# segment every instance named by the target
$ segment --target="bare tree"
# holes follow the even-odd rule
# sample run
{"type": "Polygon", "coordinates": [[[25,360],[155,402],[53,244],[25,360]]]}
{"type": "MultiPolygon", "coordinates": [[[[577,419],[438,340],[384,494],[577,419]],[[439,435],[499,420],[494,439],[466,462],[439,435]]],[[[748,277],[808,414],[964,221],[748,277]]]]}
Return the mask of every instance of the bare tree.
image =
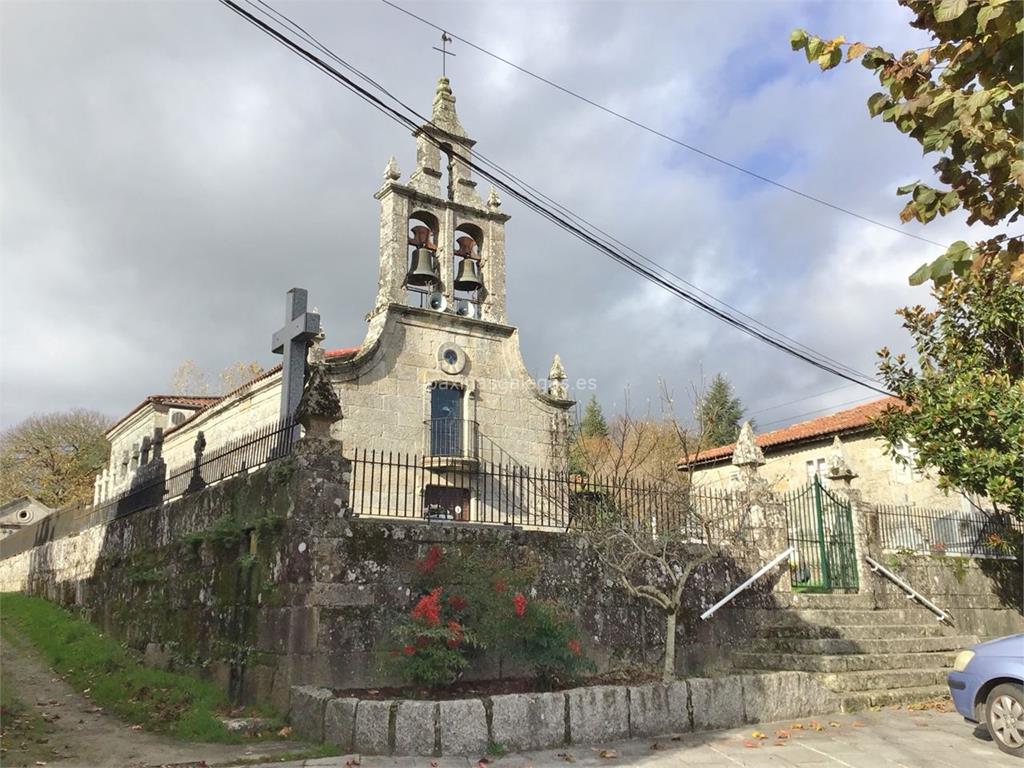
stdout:
{"type": "Polygon", "coordinates": [[[239,361],[226,366],[219,374],[219,386],[215,392],[205,371],[192,359],[186,359],[178,367],[172,376],[171,385],[174,394],[205,396],[213,394],[227,394],[252,381],[265,371],[256,361],[245,362],[239,361]]]}
{"type": "Polygon", "coordinates": [[[0,502],[21,496],[31,496],[48,505],[55,507],[92,500],[94,475],[102,469],[109,456],[109,445],[104,435],[111,421],[102,414],[87,410],[73,410],[32,416],[0,434],[0,502]]]}
{"type": "Polygon", "coordinates": [[[251,382],[263,373],[264,369],[255,361],[248,362],[236,362],[223,369],[219,376],[221,383],[221,394],[227,394],[251,382]]]}
{"type": "Polygon", "coordinates": [[[671,395],[662,384],[662,411],[659,418],[634,418],[628,409],[612,419],[607,440],[583,442],[578,455],[588,467],[588,479],[576,479],[576,497],[587,501],[576,504],[574,515],[579,533],[587,540],[604,566],[628,594],[651,603],[662,612],[665,622],[665,646],[661,676],[666,682],[674,678],[677,622],[684,591],[694,570],[721,554],[723,546],[741,544],[744,532],[739,508],[728,495],[711,496],[694,487],[691,469],[692,458],[708,446],[700,418],[694,428],[686,428],[675,418],[671,395]]]}

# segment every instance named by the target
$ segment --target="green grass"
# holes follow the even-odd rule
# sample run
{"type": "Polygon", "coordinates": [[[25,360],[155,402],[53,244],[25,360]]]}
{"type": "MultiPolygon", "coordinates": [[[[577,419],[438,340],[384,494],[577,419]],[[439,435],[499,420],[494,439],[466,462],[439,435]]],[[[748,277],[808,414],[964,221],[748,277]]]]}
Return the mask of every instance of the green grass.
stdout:
{"type": "Polygon", "coordinates": [[[15,593],[5,593],[0,596],[0,615],[5,629],[10,626],[23,636],[72,687],[87,694],[92,701],[131,724],[141,724],[145,730],[166,733],[188,741],[237,742],[245,738],[228,732],[216,715],[229,709],[226,697],[211,683],[183,674],[152,669],[143,665],[135,655],[85,621],[46,600],[15,593]]]}

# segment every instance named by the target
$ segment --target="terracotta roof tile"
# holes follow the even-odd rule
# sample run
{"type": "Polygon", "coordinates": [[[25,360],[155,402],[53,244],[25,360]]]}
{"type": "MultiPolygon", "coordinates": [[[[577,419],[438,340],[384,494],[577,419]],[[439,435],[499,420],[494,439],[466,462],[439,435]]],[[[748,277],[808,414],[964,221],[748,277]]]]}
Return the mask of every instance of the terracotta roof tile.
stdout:
{"type": "MultiPolygon", "coordinates": [[[[870,428],[872,420],[879,415],[889,406],[904,407],[902,401],[895,397],[886,397],[873,401],[756,436],[756,442],[763,450],[846,433],[860,431],[870,428]]],[[[692,460],[694,464],[712,463],[731,456],[735,445],[731,444],[703,451],[692,460]]]]}

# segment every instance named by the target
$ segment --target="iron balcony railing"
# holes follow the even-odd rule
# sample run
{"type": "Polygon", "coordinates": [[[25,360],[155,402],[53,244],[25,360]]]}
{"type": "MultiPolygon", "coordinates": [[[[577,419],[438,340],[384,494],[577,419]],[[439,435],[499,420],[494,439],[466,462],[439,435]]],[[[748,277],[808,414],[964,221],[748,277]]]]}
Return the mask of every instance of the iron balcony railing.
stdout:
{"type": "Polygon", "coordinates": [[[978,557],[1015,557],[1019,550],[1023,527],[1019,520],[980,508],[973,508],[967,511],[925,508],[908,505],[879,505],[876,510],[879,534],[883,548],[890,551],[938,555],[945,554],[978,557]]]}
{"type": "Polygon", "coordinates": [[[425,421],[425,452],[428,457],[477,459],[479,456],[479,434],[477,422],[470,420],[447,417],[429,419],[425,421]]]}

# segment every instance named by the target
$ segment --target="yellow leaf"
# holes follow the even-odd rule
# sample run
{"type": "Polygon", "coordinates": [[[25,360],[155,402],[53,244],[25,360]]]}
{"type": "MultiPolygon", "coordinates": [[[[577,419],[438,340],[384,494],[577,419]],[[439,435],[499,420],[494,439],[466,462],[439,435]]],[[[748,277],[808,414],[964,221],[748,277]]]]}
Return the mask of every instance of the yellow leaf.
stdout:
{"type": "Polygon", "coordinates": [[[850,45],[847,52],[847,61],[851,61],[860,57],[868,48],[868,46],[860,42],[855,42],[850,45]]]}
{"type": "Polygon", "coordinates": [[[753,738],[761,740],[768,738],[763,732],[757,731],[753,731],[751,735],[753,738]]]}
{"type": "Polygon", "coordinates": [[[919,53],[917,59],[918,64],[923,66],[923,65],[927,64],[931,57],[931,50],[926,48],[919,53]]]}

